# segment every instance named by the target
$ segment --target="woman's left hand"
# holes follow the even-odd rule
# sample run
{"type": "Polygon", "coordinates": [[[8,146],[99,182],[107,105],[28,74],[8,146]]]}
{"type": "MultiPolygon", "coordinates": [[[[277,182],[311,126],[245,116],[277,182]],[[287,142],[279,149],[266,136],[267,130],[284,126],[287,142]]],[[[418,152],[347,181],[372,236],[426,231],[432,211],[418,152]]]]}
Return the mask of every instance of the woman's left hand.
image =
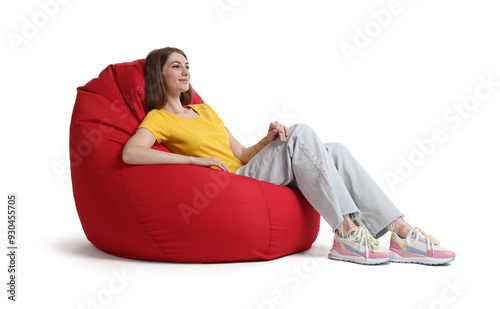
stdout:
{"type": "Polygon", "coordinates": [[[269,129],[267,137],[269,141],[270,142],[274,140],[277,136],[282,142],[285,142],[288,135],[288,128],[280,123],[276,121],[271,123],[270,124],[269,129]]]}

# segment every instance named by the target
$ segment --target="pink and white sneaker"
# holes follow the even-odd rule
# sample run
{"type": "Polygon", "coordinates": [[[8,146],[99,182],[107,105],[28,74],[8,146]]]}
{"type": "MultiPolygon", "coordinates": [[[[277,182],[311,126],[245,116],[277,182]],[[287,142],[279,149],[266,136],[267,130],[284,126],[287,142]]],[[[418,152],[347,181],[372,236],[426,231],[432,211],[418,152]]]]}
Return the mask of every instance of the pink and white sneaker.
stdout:
{"type": "Polygon", "coordinates": [[[334,242],[331,250],[328,256],[330,259],[370,265],[380,264],[389,262],[393,258],[394,253],[388,249],[381,246],[375,238],[371,236],[367,229],[363,227],[357,226],[349,232],[347,237],[344,238],[339,236],[337,232],[335,232],[334,242]]]}
{"type": "Polygon", "coordinates": [[[400,238],[397,234],[393,232],[391,237],[390,250],[394,252],[394,259],[390,262],[405,263],[415,263],[429,265],[437,265],[449,263],[455,259],[455,253],[442,247],[437,239],[417,227],[411,229],[405,238],[400,238]]]}

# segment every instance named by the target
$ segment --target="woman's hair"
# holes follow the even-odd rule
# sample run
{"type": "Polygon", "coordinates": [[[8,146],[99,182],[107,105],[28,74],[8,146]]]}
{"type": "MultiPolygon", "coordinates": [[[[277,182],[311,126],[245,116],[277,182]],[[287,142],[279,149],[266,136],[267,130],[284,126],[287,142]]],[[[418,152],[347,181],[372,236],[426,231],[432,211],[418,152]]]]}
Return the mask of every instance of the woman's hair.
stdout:
{"type": "MultiPolygon", "coordinates": [[[[154,109],[161,109],[166,104],[167,96],[167,91],[162,76],[162,68],[170,55],[175,52],[181,54],[187,59],[187,57],[183,51],[179,49],[171,47],[164,47],[166,48],[157,49],[150,52],[146,58],[144,67],[145,89],[145,101],[148,111],[154,109]]],[[[193,96],[193,90],[190,83],[188,91],[180,93],[180,101],[183,106],[191,103],[193,96]]]]}

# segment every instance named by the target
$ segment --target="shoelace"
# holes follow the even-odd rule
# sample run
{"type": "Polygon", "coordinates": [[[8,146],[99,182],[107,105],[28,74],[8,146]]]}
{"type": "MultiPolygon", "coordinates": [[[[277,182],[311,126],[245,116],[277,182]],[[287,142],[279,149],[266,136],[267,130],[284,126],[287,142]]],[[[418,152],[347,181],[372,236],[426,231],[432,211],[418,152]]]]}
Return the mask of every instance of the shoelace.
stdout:
{"type": "Polygon", "coordinates": [[[406,241],[410,246],[412,246],[419,241],[420,236],[423,236],[426,241],[427,249],[428,250],[432,250],[432,253],[434,253],[434,246],[441,243],[440,242],[440,241],[436,239],[436,238],[417,227],[415,227],[410,230],[411,231],[407,234],[406,241]],[[416,234],[415,238],[412,242],[411,239],[414,233],[416,234]]]}
{"type": "Polygon", "coordinates": [[[372,236],[366,228],[359,226],[355,228],[351,231],[353,232],[351,236],[352,238],[360,243],[360,246],[364,240],[365,244],[365,253],[367,259],[369,254],[369,250],[372,251],[379,246],[379,242],[372,236]]]}

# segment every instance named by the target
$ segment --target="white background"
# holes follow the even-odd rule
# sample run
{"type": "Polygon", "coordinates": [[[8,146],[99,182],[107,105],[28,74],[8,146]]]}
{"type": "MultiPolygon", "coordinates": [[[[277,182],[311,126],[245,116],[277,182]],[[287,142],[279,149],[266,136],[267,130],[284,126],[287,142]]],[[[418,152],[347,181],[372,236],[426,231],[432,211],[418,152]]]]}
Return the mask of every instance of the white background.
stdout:
{"type": "Polygon", "coordinates": [[[96,298],[95,308],[338,308],[346,306],[378,308],[481,308],[496,300],[494,284],[499,276],[497,234],[499,176],[500,86],[481,88],[482,99],[464,109],[464,101],[475,95],[481,78],[500,81],[499,6],[495,1],[432,1],[428,0],[374,1],[266,1],[262,0],[130,1],[3,1],[0,9],[1,35],[1,173],[1,248],[6,248],[7,194],[18,194],[19,220],[18,303],[7,301],[7,257],[3,252],[0,261],[2,308],[91,308],[89,299],[96,298]],[[299,122],[310,124],[324,141],[344,142],[404,213],[409,222],[428,231],[458,254],[451,266],[437,267],[398,264],[370,267],[327,260],[332,235],[324,220],[318,240],[309,251],[266,262],[232,263],[210,265],[135,261],[112,257],[93,247],[86,239],[76,213],[70,179],[68,152],[69,125],[77,87],[87,83],[109,64],[143,59],[151,49],[174,45],[186,51],[191,65],[192,83],[203,99],[219,113],[235,136],[247,145],[257,140],[270,121],[279,120],[288,125],[299,122]],[[386,180],[387,173],[397,175],[403,159],[415,162],[395,186],[386,180]],[[434,130],[440,130],[444,136],[423,154],[416,142],[430,139],[434,130]],[[358,49],[347,58],[341,48],[342,44],[358,49]],[[230,6],[230,10],[218,11],[214,4],[230,6]],[[126,277],[116,280],[117,272],[126,277]],[[484,283],[485,275],[493,280],[484,283]]]}

